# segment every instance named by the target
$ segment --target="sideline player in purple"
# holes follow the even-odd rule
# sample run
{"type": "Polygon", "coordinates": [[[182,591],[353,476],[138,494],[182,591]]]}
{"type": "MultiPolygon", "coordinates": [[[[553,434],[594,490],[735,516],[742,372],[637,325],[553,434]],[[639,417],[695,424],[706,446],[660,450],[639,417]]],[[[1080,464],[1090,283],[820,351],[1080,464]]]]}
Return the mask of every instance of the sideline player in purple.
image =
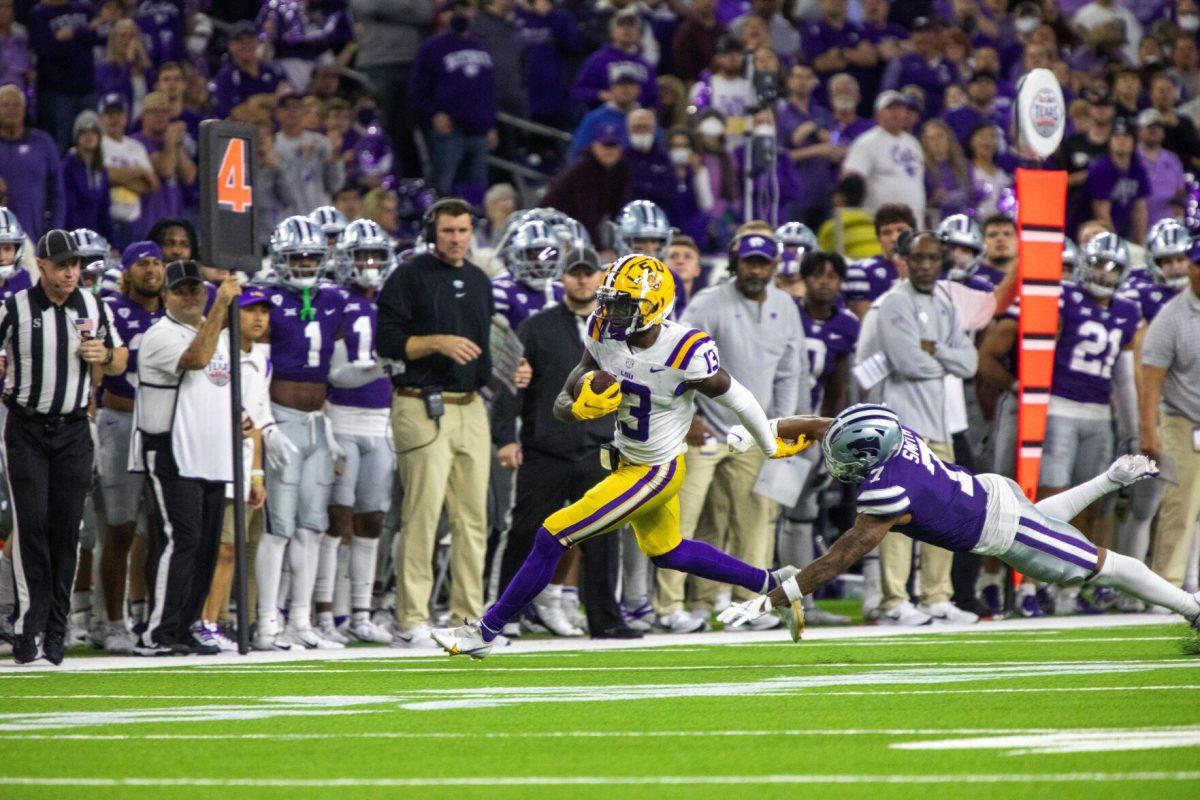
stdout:
{"type": "Polygon", "coordinates": [[[376,353],[377,317],[376,297],[384,279],[397,264],[387,233],[371,220],[356,220],[346,226],[338,241],[334,264],[338,280],[347,292],[343,322],[344,337],[334,344],[326,408],[335,440],[345,455],[344,468],[335,477],[329,509],[329,534],[323,537],[314,595],[316,606],[316,630],[323,638],[344,643],[355,641],[387,643],[392,635],[371,622],[370,615],[378,548],[384,517],[390,506],[395,458],[389,436],[392,384],[376,353]],[[346,606],[334,602],[335,582],[348,566],[350,618],[342,625],[335,625],[335,611],[346,606]]]}
{"type": "MultiPolygon", "coordinates": [[[[828,552],[772,591],[726,609],[717,619],[735,628],[781,607],[794,639],[798,640],[804,624],[802,599],[843,572],[876,547],[890,529],[953,551],[967,551],[996,557],[1023,574],[1044,582],[1077,586],[1086,583],[1110,587],[1181,614],[1195,628],[1200,631],[1200,592],[1189,594],[1157,575],[1140,561],[1093,544],[1067,521],[1103,495],[1157,474],[1155,463],[1143,455],[1120,456],[1104,473],[1052,497],[1031,504],[1015,481],[993,474],[973,474],[960,466],[943,463],[915,432],[901,424],[895,413],[885,406],[862,404],[851,407],[834,418],[794,417],[778,421],[780,436],[820,438],[824,463],[834,478],[857,487],[857,515],[853,526],[835,541],[828,552]]],[[[747,448],[753,443],[748,434],[735,428],[729,433],[729,445],[747,448]]]]}
{"type": "Polygon", "coordinates": [[[885,293],[901,278],[907,275],[907,266],[897,252],[899,240],[902,234],[915,230],[917,225],[913,211],[905,204],[885,204],[876,211],[874,219],[875,232],[883,252],[877,256],[848,264],[843,290],[848,307],[861,321],[873,302],[885,293]]]}
{"type": "Polygon", "coordinates": [[[321,538],[328,529],[328,507],[334,474],[335,447],[323,410],[334,343],[342,337],[346,292],[338,287],[318,283],[329,253],[322,229],[306,217],[296,215],[283,220],[272,233],[269,248],[276,281],[262,286],[271,303],[270,339],[273,374],[270,390],[275,425],[264,430],[264,445],[267,451],[267,526],[256,556],[256,575],[259,587],[258,622],[254,643],[257,650],[288,649],[295,645],[310,649],[338,649],[344,645],[321,637],[312,627],[311,602],[320,554],[321,538]],[[287,627],[281,638],[275,607],[286,551],[291,572],[287,627]]]}
{"type": "Polygon", "coordinates": [[[17,292],[31,287],[32,283],[29,272],[22,267],[22,258],[26,235],[16,215],[7,208],[0,206],[0,301],[6,300],[17,292]]]}
{"type": "Polygon", "coordinates": [[[491,279],[495,314],[504,318],[510,328],[515,331],[520,323],[537,311],[561,301],[564,289],[558,281],[563,271],[565,253],[560,236],[550,223],[540,220],[531,220],[522,223],[516,228],[499,257],[508,272],[491,279]]]}

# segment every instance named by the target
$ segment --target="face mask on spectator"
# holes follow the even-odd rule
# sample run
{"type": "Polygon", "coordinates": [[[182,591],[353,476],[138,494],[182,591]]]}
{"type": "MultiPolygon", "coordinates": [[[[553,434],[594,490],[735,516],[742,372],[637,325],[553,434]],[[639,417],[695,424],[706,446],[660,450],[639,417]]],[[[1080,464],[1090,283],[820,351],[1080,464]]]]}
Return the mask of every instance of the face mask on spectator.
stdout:
{"type": "Polygon", "coordinates": [[[835,111],[846,111],[853,110],[857,104],[852,98],[846,97],[835,97],[832,103],[835,111]]]}
{"type": "Polygon", "coordinates": [[[724,126],[718,118],[710,117],[702,121],[698,127],[698,130],[701,135],[713,137],[720,136],[724,131],[724,126]]]}
{"type": "Polygon", "coordinates": [[[774,125],[769,124],[761,124],[755,126],[753,129],[753,135],[755,136],[775,138],[776,132],[774,125]]]}
{"type": "Polygon", "coordinates": [[[1178,24],[1181,29],[1186,32],[1194,32],[1200,29],[1200,15],[1183,15],[1178,18],[1178,24]]]}
{"type": "Polygon", "coordinates": [[[647,152],[653,147],[654,139],[654,134],[630,134],[629,141],[632,148],[641,152],[647,152]]]}
{"type": "Polygon", "coordinates": [[[691,150],[687,148],[672,148],[670,151],[670,159],[673,165],[678,166],[685,166],[689,164],[691,159],[691,150]]]}
{"type": "Polygon", "coordinates": [[[1040,24],[1040,18],[1032,16],[1024,16],[1016,19],[1014,26],[1018,33],[1024,35],[1031,34],[1040,24]]]}

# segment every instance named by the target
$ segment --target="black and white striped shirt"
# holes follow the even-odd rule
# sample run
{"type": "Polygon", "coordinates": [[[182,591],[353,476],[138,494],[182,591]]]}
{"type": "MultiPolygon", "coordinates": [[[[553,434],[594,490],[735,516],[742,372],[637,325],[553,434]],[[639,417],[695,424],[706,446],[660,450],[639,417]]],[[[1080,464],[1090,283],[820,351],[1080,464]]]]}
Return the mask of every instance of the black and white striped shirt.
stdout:
{"type": "Polygon", "coordinates": [[[55,306],[39,283],[8,298],[0,308],[0,343],[5,355],[4,402],[41,414],[60,415],[86,409],[89,397],[91,369],[78,354],[79,345],[87,335],[104,342],[109,348],[124,346],[120,336],[112,324],[106,304],[89,292],[76,289],[62,306],[55,306]]]}

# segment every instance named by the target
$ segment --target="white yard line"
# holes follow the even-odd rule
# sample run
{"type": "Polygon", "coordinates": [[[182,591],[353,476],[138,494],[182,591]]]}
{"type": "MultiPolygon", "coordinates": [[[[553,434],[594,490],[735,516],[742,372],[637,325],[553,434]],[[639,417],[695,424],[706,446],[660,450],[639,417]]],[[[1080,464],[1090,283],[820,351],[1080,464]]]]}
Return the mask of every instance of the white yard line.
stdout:
{"type": "Polygon", "coordinates": [[[1157,771],[1153,772],[1092,772],[1025,774],[909,774],[879,775],[829,774],[630,776],[494,776],[415,778],[339,778],[317,779],[267,778],[137,778],[0,776],[0,785],[25,786],[98,787],[200,787],[315,788],[518,786],[643,785],[834,784],[997,784],[1192,781],[1200,780],[1200,771],[1157,771]]]}
{"type": "MultiPolygon", "coordinates": [[[[997,633],[1122,628],[1169,624],[1180,621],[1179,617],[1145,614],[1131,614],[1006,620],[970,625],[946,625],[904,629],[882,626],[856,626],[808,629],[802,645],[831,645],[879,646],[878,640],[905,640],[906,644],[942,644],[937,639],[949,635],[976,634],[981,644],[1002,643],[1005,639],[990,636],[997,633]],[[906,641],[913,636],[929,638],[906,641]]],[[[427,650],[409,650],[397,648],[351,648],[340,650],[232,654],[187,659],[123,657],[69,658],[58,668],[41,661],[19,667],[8,663],[0,666],[0,678],[39,675],[44,672],[57,673],[166,668],[181,666],[208,667],[262,665],[302,662],[383,659],[418,659],[445,658],[427,650]]],[[[788,641],[786,631],[731,633],[717,632],[649,636],[639,640],[606,640],[560,639],[515,642],[510,646],[495,651],[489,665],[498,657],[547,654],[576,655],[580,653],[657,649],[684,646],[781,644],[788,641]]],[[[1149,640],[1181,638],[1186,630],[1180,625],[1180,637],[1128,637],[1149,640]]],[[[312,668],[323,673],[327,670],[315,664],[312,668]]],[[[1127,637],[1107,637],[1114,641],[1122,641],[1127,637]]]]}

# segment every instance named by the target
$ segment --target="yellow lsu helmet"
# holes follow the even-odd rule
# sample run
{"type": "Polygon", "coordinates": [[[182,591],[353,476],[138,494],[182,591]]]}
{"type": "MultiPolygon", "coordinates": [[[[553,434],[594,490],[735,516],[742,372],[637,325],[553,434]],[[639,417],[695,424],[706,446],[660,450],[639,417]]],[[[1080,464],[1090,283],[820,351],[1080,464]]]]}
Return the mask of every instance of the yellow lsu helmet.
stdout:
{"type": "Polygon", "coordinates": [[[597,293],[598,309],[595,314],[594,339],[608,338],[623,341],[633,334],[662,323],[672,311],[675,301],[675,288],[673,276],[662,261],[654,257],[641,254],[631,254],[618,259],[607,267],[597,293]]]}

